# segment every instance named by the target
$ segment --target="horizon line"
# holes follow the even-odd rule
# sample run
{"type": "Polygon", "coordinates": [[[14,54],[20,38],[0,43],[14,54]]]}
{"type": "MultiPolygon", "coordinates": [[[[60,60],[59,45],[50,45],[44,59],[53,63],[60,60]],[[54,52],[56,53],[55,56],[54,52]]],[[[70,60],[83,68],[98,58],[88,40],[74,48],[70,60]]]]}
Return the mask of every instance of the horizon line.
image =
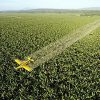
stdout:
{"type": "Polygon", "coordinates": [[[30,10],[44,10],[48,9],[49,10],[54,10],[52,9],[57,10],[90,10],[88,9],[92,10],[89,8],[100,8],[100,7],[85,7],[83,8],[29,8],[17,9],[13,9],[9,10],[11,9],[7,10],[0,10],[1,11],[23,11],[27,10],[25,11],[30,10]]]}

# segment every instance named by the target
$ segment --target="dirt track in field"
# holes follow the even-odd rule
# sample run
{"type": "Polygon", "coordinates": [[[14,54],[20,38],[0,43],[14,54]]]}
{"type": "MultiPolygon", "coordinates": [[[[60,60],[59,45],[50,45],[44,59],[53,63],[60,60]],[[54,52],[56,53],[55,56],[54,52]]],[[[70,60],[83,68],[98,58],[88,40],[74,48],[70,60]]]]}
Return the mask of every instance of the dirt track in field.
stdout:
{"type": "Polygon", "coordinates": [[[77,41],[89,34],[94,30],[99,27],[100,27],[100,20],[97,21],[96,21],[92,23],[86,25],[78,29],[70,35],[66,35],[60,39],[53,43],[51,43],[45,47],[44,47],[41,49],[37,51],[30,55],[28,56],[32,57],[33,60],[34,58],[34,63],[29,65],[33,68],[37,67],[37,66],[42,64],[46,62],[52,58],[58,55],[63,52],[66,48],[70,46],[77,41]]]}

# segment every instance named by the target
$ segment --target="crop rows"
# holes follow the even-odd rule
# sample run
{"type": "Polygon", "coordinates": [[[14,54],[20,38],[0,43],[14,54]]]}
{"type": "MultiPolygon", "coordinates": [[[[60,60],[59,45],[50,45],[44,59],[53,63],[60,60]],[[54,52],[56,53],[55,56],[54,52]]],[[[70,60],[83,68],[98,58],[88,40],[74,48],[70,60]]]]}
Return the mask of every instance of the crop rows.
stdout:
{"type": "Polygon", "coordinates": [[[15,58],[19,58],[21,59],[38,50],[46,46],[67,34],[69,35],[78,28],[79,28],[84,25],[99,19],[99,17],[93,16],[95,17],[79,16],[75,16],[64,14],[0,14],[0,36],[1,34],[0,41],[0,86],[1,90],[0,95],[0,99],[15,100],[64,100],[62,99],[69,100],[85,99],[87,98],[94,99],[99,96],[99,87],[98,89],[99,81],[99,65],[98,63],[100,58],[98,57],[100,56],[99,51],[100,47],[99,45],[100,41],[98,38],[100,33],[100,29],[98,29],[91,35],[90,35],[86,38],[79,41],[66,50],[61,54],[53,59],[40,66],[39,66],[30,73],[29,73],[25,71],[15,71],[14,67],[18,66],[14,61],[15,58]]]}

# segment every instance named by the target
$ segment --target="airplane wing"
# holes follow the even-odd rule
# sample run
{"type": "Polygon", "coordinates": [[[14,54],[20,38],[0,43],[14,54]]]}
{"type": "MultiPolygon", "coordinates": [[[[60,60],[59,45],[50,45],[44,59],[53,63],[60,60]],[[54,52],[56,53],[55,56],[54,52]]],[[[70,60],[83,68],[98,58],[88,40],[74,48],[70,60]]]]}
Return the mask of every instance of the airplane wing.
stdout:
{"type": "Polygon", "coordinates": [[[14,61],[20,65],[22,62],[22,61],[18,59],[14,59],[16,60],[14,61]]]}
{"type": "Polygon", "coordinates": [[[16,67],[18,68],[14,68],[17,70],[24,67],[20,66],[16,67]]]}
{"type": "Polygon", "coordinates": [[[26,65],[24,65],[21,67],[30,72],[32,71],[32,68],[26,65]]]}

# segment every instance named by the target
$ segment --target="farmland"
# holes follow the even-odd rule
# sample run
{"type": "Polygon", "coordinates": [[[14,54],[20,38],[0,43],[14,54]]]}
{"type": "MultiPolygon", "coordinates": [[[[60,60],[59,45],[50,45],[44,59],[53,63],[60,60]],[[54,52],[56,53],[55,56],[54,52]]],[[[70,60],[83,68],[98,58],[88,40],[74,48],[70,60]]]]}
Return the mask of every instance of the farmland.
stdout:
{"type": "Polygon", "coordinates": [[[0,86],[1,90],[0,95],[0,99],[17,100],[84,100],[88,99],[91,100],[95,100],[100,97],[100,90],[99,86],[100,82],[100,69],[99,65],[100,59],[100,28],[98,28],[89,35],[76,42],[72,45],[64,50],[61,54],[58,55],[46,62],[41,65],[38,66],[30,73],[26,71],[20,71],[22,70],[17,71],[13,68],[18,66],[14,61],[15,58],[23,59],[28,56],[48,45],[55,42],[61,38],[66,35],[71,36],[74,32],[75,31],[80,28],[99,19],[100,19],[100,17],[98,16],[91,16],[93,17],[84,16],[70,15],[66,14],[48,13],[44,14],[40,13],[33,14],[29,13],[27,14],[23,13],[19,13],[5,14],[1,13],[3,14],[0,14],[0,36],[1,34],[0,41],[0,86]]]}

